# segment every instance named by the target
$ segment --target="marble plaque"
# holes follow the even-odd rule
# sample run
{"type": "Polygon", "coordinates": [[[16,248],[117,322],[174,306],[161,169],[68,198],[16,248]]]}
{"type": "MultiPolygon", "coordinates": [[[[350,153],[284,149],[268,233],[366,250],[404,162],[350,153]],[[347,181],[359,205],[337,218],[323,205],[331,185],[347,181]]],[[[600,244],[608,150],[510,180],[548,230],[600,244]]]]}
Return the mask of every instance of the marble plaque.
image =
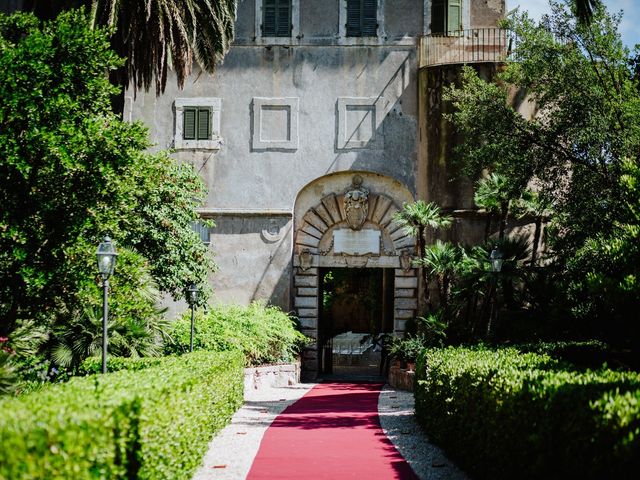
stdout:
{"type": "Polygon", "coordinates": [[[333,232],[334,248],[334,253],[342,253],[350,255],[380,254],[380,238],[381,232],[376,230],[364,230],[338,229],[333,232]]]}

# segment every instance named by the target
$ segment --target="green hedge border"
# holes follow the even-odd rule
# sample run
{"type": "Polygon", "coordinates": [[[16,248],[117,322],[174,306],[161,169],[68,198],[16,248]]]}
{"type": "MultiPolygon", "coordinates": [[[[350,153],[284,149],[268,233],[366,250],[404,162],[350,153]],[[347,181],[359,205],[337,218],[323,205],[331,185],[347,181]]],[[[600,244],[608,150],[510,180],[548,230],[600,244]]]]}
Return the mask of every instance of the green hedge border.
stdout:
{"type": "Polygon", "coordinates": [[[608,478],[635,478],[640,467],[640,374],[607,370],[581,372],[568,370],[567,364],[545,355],[521,352],[515,349],[454,348],[426,350],[419,358],[415,393],[417,418],[431,439],[442,446],[450,457],[475,478],[507,479],[518,478],[578,478],[585,479],[608,478]]]}
{"type": "Polygon", "coordinates": [[[226,425],[243,400],[243,356],[237,352],[214,353],[210,352],[197,352],[186,356],[163,358],[156,367],[149,364],[143,370],[135,371],[131,361],[128,370],[73,379],[65,384],[57,385],[29,395],[0,401],[0,479],[45,479],[49,480],[88,479],[189,479],[198,467],[213,434],[226,425]]]}

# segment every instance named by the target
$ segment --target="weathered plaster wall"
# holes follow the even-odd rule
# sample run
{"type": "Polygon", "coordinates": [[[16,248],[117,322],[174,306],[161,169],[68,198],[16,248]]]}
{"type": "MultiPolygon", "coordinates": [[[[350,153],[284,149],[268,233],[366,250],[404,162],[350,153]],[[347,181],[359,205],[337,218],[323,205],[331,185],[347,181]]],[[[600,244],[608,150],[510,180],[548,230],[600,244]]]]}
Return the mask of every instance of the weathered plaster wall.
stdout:
{"type": "Polygon", "coordinates": [[[220,133],[222,144],[219,150],[179,150],[174,153],[176,160],[193,164],[208,185],[209,195],[201,212],[217,221],[211,239],[219,269],[212,279],[216,297],[220,301],[244,303],[261,297],[290,310],[292,215],[297,193],[313,180],[335,172],[362,171],[378,173],[395,179],[413,196],[416,191],[417,140],[417,36],[422,30],[423,0],[385,1],[381,23],[385,35],[377,39],[360,39],[354,42],[339,36],[339,7],[344,2],[300,0],[298,36],[283,40],[287,45],[273,45],[256,34],[256,0],[239,1],[236,42],[214,76],[196,72],[187,80],[184,90],[178,90],[172,77],[168,80],[165,94],[157,99],[153,92],[130,95],[125,112],[127,118],[143,120],[149,127],[152,141],[158,149],[173,148],[175,123],[174,102],[176,98],[221,98],[220,133]],[[283,120],[257,119],[262,103],[284,98],[295,114],[283,120]],[[271,243],[265,241],[262,232],[279,225],[283,237],[271,243]],[[260,140],[264,135],[283,139],[282,148],[264,147],[260,140]],[[357,114],[368,107],[375,107],[359,127],[357,114]]]}
{"type": "Polygon", "coordinates": [[[505,10],[505,0],[477,0],[470,2],[471,10],[472,28],[495,27],[500,19],[503,18],[505,10]]]}
{"type": "MultiPolygon", "coordinates": [[[[442,99],[443,89],[452,84],[458,84],[462,65],[447,65],[424,68],[419,73],[420,82],[421,122],[420,127],[421,131],[418,197],[434,202],[453,215],[454,221],[450,229],[438,233],[438,238],[472,245],[482,243],[485,235],[486,217],[476,206],[473,199],[475,180],[461,175],[455,164],[455,146],[463,141],[444,116],[452,112],[452,105],[442,99]]],[[[535,104],[524,92],[512,88],[508,95],[508,101],[524,118],[532,118],[536,111],[535,104]]],[[[501,66],[495,62],[473,65],[480,77],[491,82],[501,66]]],[[[519,219],[509,218],[509,227],[512,234],[529,234],[533,231],[529,219],[519,219]]],[[[494,220],[490,234],[496,234],[499,225],[494,220]]]]}

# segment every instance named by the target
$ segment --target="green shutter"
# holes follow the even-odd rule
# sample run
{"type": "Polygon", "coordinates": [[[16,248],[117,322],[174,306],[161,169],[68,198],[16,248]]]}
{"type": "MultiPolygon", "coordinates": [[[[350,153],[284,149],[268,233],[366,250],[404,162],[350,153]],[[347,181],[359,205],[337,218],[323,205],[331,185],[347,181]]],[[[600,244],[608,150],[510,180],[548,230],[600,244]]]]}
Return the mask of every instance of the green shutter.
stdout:
{"type": "Polygon", "coordinates": [[[198,108],[198,115],[197,136],[198,140],[205,140],[210,139],[210,109],[206,108],[198,108]]]}
{"type": "Polygon", "coordinates": [[[347,37],[362,37],[361,18],[361,0],[347,0],[347,11],[346,34],[347,37]]]}
{"type": "Polygon", "coordinates": [[[448,0],[447,23],[447,32],[455,32],[461,30],[461,15],[462,11],[461,4],[461,0],[448,0]]]}
{"type": "Polygon", "coordinates": [[[269,37],[276,35],[276,0],[263,0],[263,17],[262,32],[262,36],[269,37]]]}
{"type": "Polygon", "coordinates": [[[440,34],[445,32],[445,19],[446,17],[445,12],[446,0],[432,0],[431,13],[431,21],[430,30],[432,34],[440,34]]]}
{"type": "Polygon", "coordinates": [[[283,37],[287,37],[291,36],[291,0],[278,0],[277,5],[277,23],[276,36],[283,37]]]}
{"type": "Polygon", "coordinates": [[[191,140],[196,139],[196,108],[185,108],[183,111],[183,140],[191,140]]]}
{"type": "Polygon", "coordinates": [[[287,37],[291,35],[291,0],[263,0],[263,13],[262,36],[267,37],[272,37],[276,36],[283,37],[287,37]]]}
{"type": "Polygon", "coordinates": [[[362,19],[361,23],[362,27],[362,36],[377,36],[377,0],[362,0],[362,19]]]}

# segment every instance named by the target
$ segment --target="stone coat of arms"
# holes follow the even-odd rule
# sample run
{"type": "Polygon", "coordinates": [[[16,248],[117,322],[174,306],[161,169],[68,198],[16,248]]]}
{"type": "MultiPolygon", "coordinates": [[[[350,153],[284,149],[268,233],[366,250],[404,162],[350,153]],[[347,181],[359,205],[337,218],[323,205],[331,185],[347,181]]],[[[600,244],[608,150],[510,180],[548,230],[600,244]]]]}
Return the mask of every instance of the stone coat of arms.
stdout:
{"type": "Polygon", "coordinates": [[[359,176],[355,176],[352,181],[352,185],[348,191],[344,194],[344,202],[346,221],[349,227],[354,230],[360,230],[365,223],[368,213],[368,198],[369,192],[366,188],[362,187],[362,178],[359,176]]]}

